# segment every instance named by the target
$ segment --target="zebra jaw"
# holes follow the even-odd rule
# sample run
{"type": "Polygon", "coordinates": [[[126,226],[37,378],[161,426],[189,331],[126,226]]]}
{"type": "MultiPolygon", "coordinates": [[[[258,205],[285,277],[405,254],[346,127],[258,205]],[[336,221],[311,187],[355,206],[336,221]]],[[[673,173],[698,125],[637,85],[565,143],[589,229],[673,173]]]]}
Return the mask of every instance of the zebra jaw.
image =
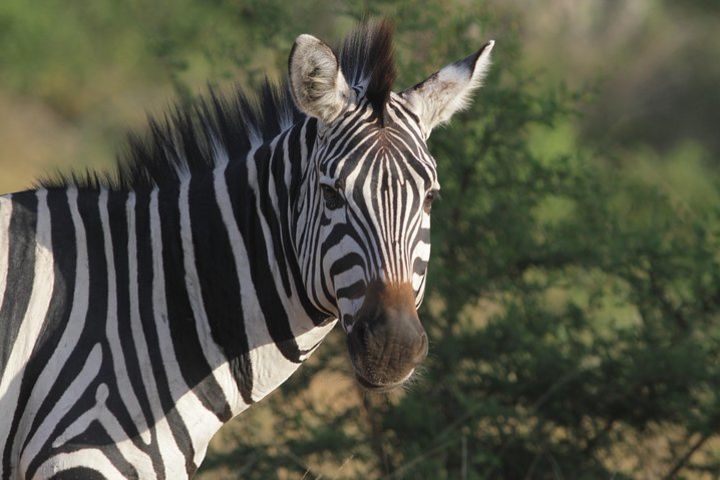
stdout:
{"type": "Polygon", "coordinates": [[[375,393],[384,393],[389,392],[397,388],[402,386],[405,382],[411,378],[415,371],[414,367],[405,377],[398,382],[388,384],[380,385],[370,382],[362,377],[359,373],[355,372],[355,377],[358,383],[362,387],[366,390],[375,393]]]}

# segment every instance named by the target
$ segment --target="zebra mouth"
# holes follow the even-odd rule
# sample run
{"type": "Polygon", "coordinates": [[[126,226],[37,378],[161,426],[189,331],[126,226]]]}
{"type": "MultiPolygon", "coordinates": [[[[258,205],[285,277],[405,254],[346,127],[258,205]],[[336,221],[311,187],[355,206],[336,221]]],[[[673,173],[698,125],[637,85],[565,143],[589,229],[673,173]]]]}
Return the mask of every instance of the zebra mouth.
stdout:
{"type": "Polygon", "coordinates": [[[370,391],[376,393],[383,393],[391,391],[399,387],[405,383],[412,375],[414,373],[414,369],[408,374],[404,378],[397,382],[385,384],[377,384],[369,381],[356,372],[355,373],[355,377],[358,382],[365,390],[370,391]]]}

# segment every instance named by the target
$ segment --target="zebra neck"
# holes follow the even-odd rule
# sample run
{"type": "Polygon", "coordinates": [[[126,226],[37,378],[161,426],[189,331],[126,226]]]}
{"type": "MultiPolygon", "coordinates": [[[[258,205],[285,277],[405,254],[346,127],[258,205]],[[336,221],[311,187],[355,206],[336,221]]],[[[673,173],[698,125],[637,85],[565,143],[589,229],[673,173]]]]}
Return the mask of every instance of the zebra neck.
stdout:
{"type": "MultiPolygon", "coordinates": [[[[282,383],[308,357],[334,325],[309,301],[300,272],[292,239],[293,197],[305,169],[311,148],[302,146],[315,131],[308,132],[304,124],[298,124],[269,143],[252,149],[245,161],[234,161],[221,164],[210,175],[190,177],[182,181],[176,193],[173,189],[154,192],[161,229],[166,288],[176,283],[167,294],[169,323],[174,326],[180,318],[193,318],[203,355],[211,371],[229,371],[223,378],[233,378],[238,400],[232,410],[233,414],[262,398],[282,383]],[[173,302],[174,297],[188,300],[173,302]]],[[[186,334],[189,330],[180,324],[178,328],[186,334]]]]}
{"type": "MultiPolygon", "coordinates": [[[[190,177],[183,180],[177,189],[165,188],[137,196],[138,204],[147,202],[150,221],[154,272],[163,274],[163,285],[152,284],[156,304],[166,299],[168,329],[176,351],[183,352],[175,357],[187,386],[214,403],[208,406],[224,420],[238,413],[276,388],[306,359],[333,325],[316,326],[320,323],[315,312],[306,308],[309,303],[298,279],[295,257],[289,250],[286,208],[282,201],[272,201],[269,191],[273,190],[281,199],[283,185],[273,184],[277,167],[272,162],[283,157],[281,149],[268,147],[255,150],[245,162],[236,162],[216,168],[212,175],[190,177]]],[[[164,318],[156,313],[153,320],[162,323],[164,318]]]]}

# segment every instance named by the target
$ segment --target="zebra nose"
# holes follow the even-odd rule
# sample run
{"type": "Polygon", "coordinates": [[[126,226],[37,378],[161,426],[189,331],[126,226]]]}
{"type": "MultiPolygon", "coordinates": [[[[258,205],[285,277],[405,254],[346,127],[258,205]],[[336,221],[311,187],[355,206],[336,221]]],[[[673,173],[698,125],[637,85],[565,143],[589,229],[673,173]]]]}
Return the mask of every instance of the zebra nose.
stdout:
{"type": "Polygon", "coordinates": [[[395,285],[388,285],[377,282],[369,285],[361,308],[356,317],[348,337],[348,345],[356,372],[367,382],[380,385],[394,384],[407,378],[415,367],[426,357],[428,350],[428,341],[427,336],[419,320],[415,306],[412,288],[409,284],[395,285]]]}
{"type": "Polygon", "coordinates": [[[376,316],[357,319],[348,337],[348,345],[351,357],[358,373],[367,381],[377,384],[390,384],[398,382],[407,377],[414,368],[425,359],[428,351],[428,343],[427,336],[419,321],[416,314],[407,312],[390,311],[376,316]]]}
{"type": "Polygon", "coordinates": [[[414,368],[424,360],[428,352],[428,343],[427,336],[420,322],[416,312],[414,310],[411,312],[402,312],[398,313],[394,312],[386,316],[384,324],[385,328],[380,328],[381,334],[385,337],[384,341],[386,349],[397,356],[406,359],[403,363],[410,367],[414,368]]]}
{"type": "Polygon", "coordinates": [[[374,317],[358,319],[353,328],[353,333],[358,343],[367,349],[382,350],[394,350],[398,353],[402,353],[402,357],[414,360],[422,360],[427,353],[427,337],[415,313],[391,311],[374,317]]]}

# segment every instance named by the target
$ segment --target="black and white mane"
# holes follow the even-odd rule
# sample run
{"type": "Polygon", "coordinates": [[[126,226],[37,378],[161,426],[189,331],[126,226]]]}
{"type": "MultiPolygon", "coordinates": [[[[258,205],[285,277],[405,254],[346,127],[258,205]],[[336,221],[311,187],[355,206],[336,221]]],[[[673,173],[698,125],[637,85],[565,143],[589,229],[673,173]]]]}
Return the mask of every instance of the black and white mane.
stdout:
{"type": "MultiPolygon", "coordinates": [[[[293,102],[288,79],[278,83],[266,78],[256,94],[250,94],[238,86],[231,95],[221,94],[210,88],[208,94],[185,104],[178,104],[159,118],[149,116],[147,132],[141,133],[129,133],[127,146],[110,172],[86,171],[67,174],[59,173],[40,180],[38,186],[44,188],[61,188],[73,186],[83,189],[108,189],[114,191],[122,191],[178,184],[180,177],[212,172],[220,154],[231,162],[243,160],[253,147],[268,142],[305,117],[293,102]]],[[[392,41],[394,29],[389,20],[363,22],[344,40],[338,55],[343,73],[360,100],[367,99],[381,121],[396,75],[392,41]]]]}

